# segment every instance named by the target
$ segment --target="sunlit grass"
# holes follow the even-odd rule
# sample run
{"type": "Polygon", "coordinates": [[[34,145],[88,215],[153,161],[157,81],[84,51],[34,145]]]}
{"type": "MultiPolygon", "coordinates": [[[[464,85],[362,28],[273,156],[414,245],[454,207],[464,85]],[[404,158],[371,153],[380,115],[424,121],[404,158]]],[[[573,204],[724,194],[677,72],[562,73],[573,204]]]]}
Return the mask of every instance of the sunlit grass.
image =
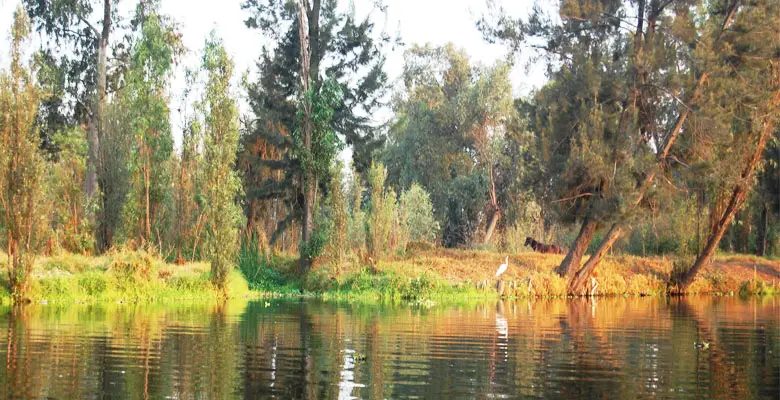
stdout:
{"type": "MultiPolygon", "coordinates": [[[[160,258],[148,253],[136,251],[114,251],[102,256],[94,257],[65,253],[37,259],[34,265],[30,288],[25,297],[25,301],[54,303],[125,302],[153,302],[195,300],[215,300],[221,295],[210,282],[209,264],[201,262],[181,265],[168,264],[160,258]]],[[[244,275],[236,270],[229,275],[227,288],[230,298],[239,298],[258,295],[250,289],[244,275]]],[[[5,253],[0,255],[0,267],[3,271],[1,301],[6,304],[10,302],[7,279],[5,253]]]]}
{"type": "MultiPolygon", "coordinates": [[[[261,253],[257,248],[243,246],[236,267],[228,278],[228,295],[233,298],[269,296],[320,297],[332,301],[420,304],[465,302],[497,298],[495,270],[507,254],[481,250],[425,249],[379,261],[372,267],[353,262],[335,269],[326,262],[319,262],[307,275],[300,275],[295,255],[261,253]]],[[[182,265],[169,264],[153,254],[129,251],[114,251],[98,257],[65,253],[36,259],[31,287],[26,299],[33,302],[153,302],[218,299],[219,293],[210,282],[209,263],[195,262],[182,265]]],[[[778,293],[778,285],[772,278],[780,269],[780,262],[749,255],[718,255],[689,289],[690,293],[750,294],[771,295],[778,293]]],[[[669,292],[668,282],[676,259],[668,257],[646,258],[620,255],[605,258],[595,272],[599,295],[663,295],[669,292]]],[[[541,297],[565,297],[567,293],[566,281],[554,272],[564,256],[527,253],[508,254],[510,267],[503,276],[505,297],[516,298],[541,297]]],[[[10,304],[5,253],[0,252],[0,304],[10,304]]]]}

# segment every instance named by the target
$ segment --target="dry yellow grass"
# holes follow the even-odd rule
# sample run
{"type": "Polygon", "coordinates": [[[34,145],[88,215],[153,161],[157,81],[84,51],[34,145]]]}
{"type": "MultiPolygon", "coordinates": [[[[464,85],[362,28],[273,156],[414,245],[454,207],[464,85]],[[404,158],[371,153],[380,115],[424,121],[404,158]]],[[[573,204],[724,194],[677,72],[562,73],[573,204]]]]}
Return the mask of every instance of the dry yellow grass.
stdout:
{"type": "MultiPolygon", "coordinates": [[[[415,252],[405,257],[397,257],[378,263],[377,268],[381,270],[391,270],[401,275],[418,276],[424,273],[435,273],[452,283],[495,282],[495,271],[508,254],[510,267],[502,277],[507,282],[512,282],[513,292],[519,295],[561,296],[566,294],[566,282],[553,272],[563,259],[563,255],[528,253],[506,254],[477,250],[436,249],[415,252]]],[[[673,257],[640,257],[621,255],[605,258],[595,272],[601,294],[627,294],[646,295],[664,293],[673,267],[673,257]]],[[[693,293],[717,292],[721,293],[736,292],[748,282],[759,281],[766,287],[775,288],[780,281],[780,262],[747,255],[719,255],[702,272],[690,289],[693,293]]]]}

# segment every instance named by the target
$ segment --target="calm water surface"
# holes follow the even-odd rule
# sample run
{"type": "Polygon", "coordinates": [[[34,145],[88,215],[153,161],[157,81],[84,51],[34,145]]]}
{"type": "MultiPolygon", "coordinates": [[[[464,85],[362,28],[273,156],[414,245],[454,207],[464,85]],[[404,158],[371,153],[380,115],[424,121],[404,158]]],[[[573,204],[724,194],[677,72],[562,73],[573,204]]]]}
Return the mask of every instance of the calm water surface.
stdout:
{"type": "Polygon", "coordinates": [[[647,298],[502,302],[464,306],[423,308],[343,305],[313,301],[232,302],[221,305],[93,306],[28,306],[17,310],[0,309],[0,398],[95,398],[281,398],[563,398],[763,398],[780,399],[780,298],[750,299],[701,297],[679,299],[647,298]],[[697,348],[693,343],[709,343],[709,348],[697,348]]]}

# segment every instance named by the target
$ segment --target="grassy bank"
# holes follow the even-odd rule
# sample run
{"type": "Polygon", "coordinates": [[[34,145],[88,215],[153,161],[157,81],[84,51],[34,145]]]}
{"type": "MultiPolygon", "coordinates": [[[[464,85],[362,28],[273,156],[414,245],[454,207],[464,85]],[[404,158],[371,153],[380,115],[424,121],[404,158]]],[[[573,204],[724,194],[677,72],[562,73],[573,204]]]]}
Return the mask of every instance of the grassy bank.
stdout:
{"type": "MultiPolygon", "coordinates": [[[[487,281],[489,288],[495,283],[494,273],[507,255],[492,252],[442,249],[417,252],[409,257],[400,257],[379,263],[377,267],[383,271],[402,271],[413,276],[428,272],[436,274],[452,284],[471,285],[487,281]]],[[[776,294],[780,288],[780,262],[748,255],[719,255],[702,272],[690,289],[690,293],[747,294],[776,294]]],[[[617,256],[605,258],[597,269],[595,276],[599,285],[598,293],[604,295],[655,295],[668,293],[669,277],[677,267],[690,265],[690,261],[674,258],[654,257],[617,256]]],[[[509,295],[519,297],[537,296],[544,297],[566,296],[566,282],[553,271],[565,256],[533,253],[509,254],[509,268],[502,277],[507,283],[509,295]]]]}
{"type": "MultiPolygon", "coordinates": [[[[373,300],[393,299],[406,301],[471,299],[496,297],[494,273],[506,255],[487,251],[437,249],[415,252],[407,256],[390,258],[379,262],[371,269],[358,265],[342,265],[337,277],[333,267],[326,264],[318,266],[304,280],[296,274],[297,259],[289,256],[261,257],[245,249],[240,265],[249,282],[259,290],[284,291],[294,288],[304,288],[309,292],[321,294],[326,298],[373,300]]],[[[776,294],[780,288],[780,262],[759,257],[742,255],[718,255],[690,288],[691,293],[726,294],[776,294]]],[[[649,258],[626,256],[606,257],[597,270],[598,293],[602,295],[658,295],[667,293],[669,278],[673,271],[681,265],[687,265],[688,260],[661,257],[649,258]]],[[[533,253],[509,254],[509,268],[502,277],[505,282],[505,295],[511,297],[566,297],[567,283],[553,271],[565,256],[533,253]]]]}
{"type": "MultiPolygon", "coordinates": [[[[285,255],[264,256],[250,248],[243,248],[240,254],[237,269],[230,275],[228,293],[233,298],[269,296],[320,296],[331,301],[396,302],[430,304],[434,302],[453,302],[497,298],[494,274],[498,265],[503,263],[505,255],[487,251],[437,249],[422,251],[381,261],[371,268],[357,265],[342,265],[338,277],[330,265],[318,265],[304,278],[297,271],[297,258],[285,255]]],[[[218,299],[219,294],[210,281],[209,267],[207,263],[170,264],[143,252],[114,252],[98,257],[69,254],[39,258],[34,267],[32,285],[26,300],[33,302],[150,302],[218,299]]],[[[752,256],[736,255],[718,255],[690,288],[695,293],[742,294],[776,294],[780,288],[780,262],[752,256]]],[[[607,257],[597,270],[598,293],[602,295],[656,295],[668,293],[667,282],[676,265],[682,265],[684,260],[625,256],[607,257]]],[[[505,295],[511,297],[561,297],[566,295],[566,282],[553,271],[564,256],[532,253],[509,254],[509,268],[502,277],[505,283],[505,295]]],[[[1,286],[0,301],[10,303],[4,254],[0,254],[1,286]]]]}
{"type": "MultiPolygon", "coordinates": [[[[91,257],[67,253],[55,256],[38,258],[33,269],[30,289],[25,297],[25,301],[62,303],[71,302],[145,302],[199,300],[210,300],[218,298],[219,294],[210,281],[209,265],[205,263],[190,263],[182,265],[169,264],[147,253],[123,251],[110,253],[97,257],[91,257]]],[[[254,294],[249,288],[246,280],[240,272],[235,271],[229,276],[228,291],[231,297],[246,297],[254,294]]],[[[3,272],[0,279],[1,296],[4,303],[10,302],[10,294],[8,288],[6,259],[5,254],[0,254],[0,266],[3,272]]]]}

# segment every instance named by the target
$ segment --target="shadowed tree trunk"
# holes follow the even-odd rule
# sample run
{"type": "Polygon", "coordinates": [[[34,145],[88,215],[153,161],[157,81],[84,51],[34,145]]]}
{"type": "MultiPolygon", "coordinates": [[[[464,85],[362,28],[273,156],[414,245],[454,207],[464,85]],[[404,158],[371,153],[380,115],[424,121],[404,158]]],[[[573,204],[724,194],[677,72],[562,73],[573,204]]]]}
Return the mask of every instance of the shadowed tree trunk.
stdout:
{"type": "MultiPolygon", "coordinates": [[[[303,124],[302,128],[304,149],[311,150],[311,136],[313,128],[311,110],[311,105],[307,97],[311,87],[310,66],[310,46],[308,5],[306,0],[298,0],[299,18],[300,56],[301,54],[300,69],[301,89],[303,93],[302,97],[303,124]]],[[[310,237],[313,224],[313,212],[315,191],[314,173],[310,159],[304,166],[304,189],[302,231],[302,244],[306,244],[310,241],[310,237]]],[[[308,254],[300,253],[300,266],[301,272],[307,272],[312,264],[308,254]]],[[[300,248],[305,249],[305,245],[300,248]]]]}
{"type": "Polygon", "coordinates": [[[768,208],[766,202],[762,202],[762,206],[760,219],[758,227],[756,243],[756,255],[760,256],[764,256],[766,253],[766,240],[768,224],[768,208]]]}
{"type": "Polygon", "coordinates": [[[496,209],[494,209],[486,232],[485,237],[483,242],[486,244],[490,242],[497,226],[500,218],[500,212],[496,209]]]}

